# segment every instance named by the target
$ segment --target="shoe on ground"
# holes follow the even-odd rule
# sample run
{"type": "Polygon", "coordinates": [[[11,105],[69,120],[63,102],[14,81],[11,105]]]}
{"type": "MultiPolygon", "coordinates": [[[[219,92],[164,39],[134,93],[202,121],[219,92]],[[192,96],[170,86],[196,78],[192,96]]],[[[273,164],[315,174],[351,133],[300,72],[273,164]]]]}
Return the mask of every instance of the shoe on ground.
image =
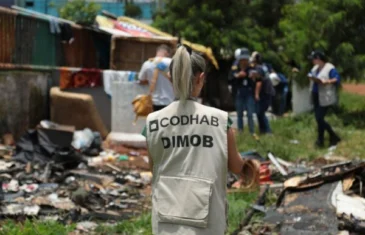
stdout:
{"type": "Polygon", "coordinates": [[[341,140],[341,138],[340,138],[336,136],[336,137],[331,138],[330,141],[330,146],[336,146],[341,140]]]}
{"type": "Polygon", "coordinates": [[[324,148],[324,142],[322,141],[318,141],[318,139],[315,143],[315,146],[318,148],[324,148]]]}

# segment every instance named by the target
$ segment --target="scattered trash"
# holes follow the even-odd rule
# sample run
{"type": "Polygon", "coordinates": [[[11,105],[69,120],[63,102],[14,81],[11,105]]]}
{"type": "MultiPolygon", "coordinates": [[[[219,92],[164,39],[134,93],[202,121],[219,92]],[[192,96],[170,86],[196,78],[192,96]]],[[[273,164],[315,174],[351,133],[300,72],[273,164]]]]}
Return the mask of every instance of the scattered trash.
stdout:
{"type": "MultiPolygon", "coordinates": [[[[269,186],[262,186],[261,193],[265,189],[270,188],[271,192],[278,192],[277,197],[276,205],[268,208],[263,204],[254,203],[249,211],[245,213],[247,217],[241,223],[239,229],[233,234],[281,234],[285,235],[294,234],[312,234],[316,235],[327,234],[365,234],[365,187],[365,162],[356,160],[335,162],[328,164],[331,161],[317,159],[314,164],[309,162],[290,163],[278,158],[275,158],[280,166],[284,168],[288,173],[287,180],[282,184],[275,181],[269,186]],[[266,214],[261,222],[247,222],[254,210],[266,214]]],[[[271,169],[271,176],[273,176],[275,170],[279,171],[277,167],[271,169]]],[[[259,175],[263,176],[263,172],[259,175]]]]}
{"type": "Polygon", "coordinates": [[[72,145],[75,149],[81,150],[82,149],[86,149],[90,147],[93,141],[94,137],[93,132],[89,129],[87,128],[82,131],[78,131],[74,132],[73,138],[72,145]]]}
{"type": "Polygon", "coordinates": [[[297,140],[290,140],[289,143],[297,145],[301,143],[297,140]]]}
{"type": "Polygon", "coordinates": [[[2,140],[3,138],[3,144],[6,146],[11,146],[15,144],[14,138],[12,134],[8,133],[6,134],[4,134],[2,140]]]}
{"type": "Polygon", "coordinates": [[[139,148],[143,148],[146,149],[147,147],[146,143],[146,139],[143,135],[139,134],[137,134],[121,133],[113,132],[108,135],[107,140],[106,140],[108,144],[113,146],[118,145],[122,145],[131,147],[139,149],[139,148]]]}
{"type": "Polygon", "coordinates": [[[18,192],[19,190],[19,182],[16,180],[12,179],[9,183],[6,183],[2,185],[2,190],[5,192],[18,192]]]}
{"type": "Polygon", "coordinates": [[[1,207],[1,214],[4,215],[22,215],[33,216],[38,215],[39,211],[40,211],[40,207],[35,205],[30,206],[26,206],[21,204],[9,204],[9,205],[1,207]]]}
{"type": "Polygon", "coordinates": [[[117,145],[114,149],[101,149],[102,141],[100,134],[87,129],[75,132],[74,127],[60,125],[47,121],[42,121],[37,130],[29,130],[17,143],[16,148],[4,145],[0,145],[0,194],[0,216],[18,219],[29,217],[35,217],[42,220],[56,220],[64,223],[79,222],[78,227],[83,233],[91,233],[95,226],[92,220],[105,221],[118,221],[131,218],[138,215],[144,210],[150,206],[143,190],[151,184],[152,174],[146,171],[149,167],[144,158],[148,152],[144,150],[117,145]]]}
{"type": "Polygon", "coordinates": [[[36,191],[37,191],[38,187],[38,185],[36,184],[32,184],[26,185],[27,184],[23,185],[20,187],[20,190],[22,190],[28,193],[32,193],[36,191]]]}
{"type": "Polygon", "coordinates": [[[120,155],[118,159],[120,161],[126,161],[130,158],[126,155],[120,155]]]}
{"type": "Polygon", "coordinates": [[[94,230],[98,225],[96,223],[88,221],[83,221],[85,222],[81,222],[77,223],[76,228],[78,230],[88,233],[94,230]]]}

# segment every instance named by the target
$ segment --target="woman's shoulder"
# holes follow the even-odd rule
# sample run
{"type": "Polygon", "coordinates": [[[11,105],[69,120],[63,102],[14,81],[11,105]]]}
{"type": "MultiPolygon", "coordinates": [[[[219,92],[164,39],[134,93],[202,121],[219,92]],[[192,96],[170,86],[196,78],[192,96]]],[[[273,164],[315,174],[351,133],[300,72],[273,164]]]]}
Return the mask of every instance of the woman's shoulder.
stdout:
{"type": "Polygon", "coordinates": [[[228,116],[228,112],[222,110],[214,107],[208,106],[203,104],[197,103],[197,106],[199,106],[204,109],[205,109],[204,112],[209,113],[219,114],[221,115],[228,116]]]}
{"type": "Polygon", "coordinates": [[[326,66],[333,67],[334,68],[335,67],[332,63],[328,62],[327,61],[326,66]]]}

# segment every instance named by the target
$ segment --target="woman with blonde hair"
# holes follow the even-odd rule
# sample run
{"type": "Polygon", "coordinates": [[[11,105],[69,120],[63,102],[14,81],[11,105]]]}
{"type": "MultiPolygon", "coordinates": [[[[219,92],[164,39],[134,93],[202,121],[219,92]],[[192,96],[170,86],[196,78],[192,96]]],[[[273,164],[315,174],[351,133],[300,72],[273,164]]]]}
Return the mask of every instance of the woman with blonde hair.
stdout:
{"type": "Polygon", "coordinates": [[[252,161],[243,161],[237,150],[233,131],[230,127],[232,123],[226,112],[199,104],[196,100],[199,95],[204,84],[205,59],[186,46],[179,46],[170,66],[170,73],[176,98],[176,100],[167,107],[148,116],[144,133],[146,137],[149,153],[149,163],[153,173],[152,188],[152,220],[153,234],[158,235],[168,234],[195,235],[223,235],[226,229],[226,199],[227,171],[229,170],[236,174],[240,174],[246,184],[256,182],[258,172],[252,161]]]}

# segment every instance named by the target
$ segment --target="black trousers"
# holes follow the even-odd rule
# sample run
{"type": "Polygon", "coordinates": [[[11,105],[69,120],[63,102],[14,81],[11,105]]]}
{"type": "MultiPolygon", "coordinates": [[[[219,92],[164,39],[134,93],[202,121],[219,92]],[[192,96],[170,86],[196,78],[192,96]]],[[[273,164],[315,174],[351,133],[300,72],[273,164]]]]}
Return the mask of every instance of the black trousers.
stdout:
{"type": "Polygon", "coordinates": [[[324,142],[324,134],[326,130],[329,133],[331,141],[333,139],[339,138],[338,137],[330,125],[325,121],[325,117],[327,113],[329,107],[326,107],[320,106],[319,101],[319,97],[318,93],[313,92],[312,94],[312,98],[314,107],[314,111],[317,124],[317,131],[318,135],[317,140],[320,144],[324,142]]]}
{"type": "Polygon", "coordinates": [[[153,111],[158,111],[168,106],[157,105],[153,105],[153,111]]]}

